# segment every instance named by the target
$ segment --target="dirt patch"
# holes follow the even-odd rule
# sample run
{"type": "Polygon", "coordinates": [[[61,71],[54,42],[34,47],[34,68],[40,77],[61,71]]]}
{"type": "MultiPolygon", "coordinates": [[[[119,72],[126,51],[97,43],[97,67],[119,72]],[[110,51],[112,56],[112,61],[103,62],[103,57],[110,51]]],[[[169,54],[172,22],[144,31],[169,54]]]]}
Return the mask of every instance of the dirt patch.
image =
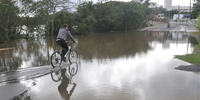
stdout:
{"type": "Polygon", "coordinates": [[[200,72],[200,64],[196,65],[181,65],[175,68],[176,69],[186,71],[196,72],[200,72]]]}

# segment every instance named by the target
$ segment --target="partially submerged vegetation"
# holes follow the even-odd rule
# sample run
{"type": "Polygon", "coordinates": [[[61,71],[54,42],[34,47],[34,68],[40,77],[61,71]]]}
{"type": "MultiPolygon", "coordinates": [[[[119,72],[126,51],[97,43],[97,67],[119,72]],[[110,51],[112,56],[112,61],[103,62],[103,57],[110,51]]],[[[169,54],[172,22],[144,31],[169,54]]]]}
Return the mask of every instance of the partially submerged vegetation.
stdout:
{"type": "MultiPolygon", "coordinates": [[[[190,43],[192,43],[194,47],[194,49],[192,53],[192,54],[181,55],[177,55],[174,57],[184,61],[188,62],[192,64],[200,64],[200,44],[198,43],[199,42],[194,39],[190,39],[190,43]]],[[[193,33],[196,35],[200,35],[200,33],[193,33]]]]}

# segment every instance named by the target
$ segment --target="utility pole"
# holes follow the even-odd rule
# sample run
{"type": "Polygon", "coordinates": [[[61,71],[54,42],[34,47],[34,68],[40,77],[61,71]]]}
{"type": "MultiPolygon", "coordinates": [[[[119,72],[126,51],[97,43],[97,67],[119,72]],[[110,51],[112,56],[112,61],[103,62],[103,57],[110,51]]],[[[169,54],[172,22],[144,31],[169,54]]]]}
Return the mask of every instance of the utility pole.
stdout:
{"type": "Polygon", "coordinates": [[[191,13],[191,0],[190,1],[190,15],[191,13]]]}
{"type": "Polygon", "coordinates": [[[179,9],[180,9],[178,4],[178,21],[179,19],[179,12],[180,14],[179,9]]]}

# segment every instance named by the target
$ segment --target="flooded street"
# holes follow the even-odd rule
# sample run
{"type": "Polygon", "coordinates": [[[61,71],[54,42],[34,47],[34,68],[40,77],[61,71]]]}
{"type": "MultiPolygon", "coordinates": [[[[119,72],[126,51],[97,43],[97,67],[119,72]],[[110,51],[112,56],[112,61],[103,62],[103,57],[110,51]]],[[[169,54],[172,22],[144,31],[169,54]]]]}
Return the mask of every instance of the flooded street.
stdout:
{"type": "Polygon", "coordinates": [[[5,44],[1,44],[0,48],[4,48],[0,52],[0,100],[14,100],[14,96],[18,100],[62,100],[62,98],[65,100],[200,100],[200,77],[199,73],[182,71],[174,69],[176,67],[180,65],[189,65],[191,64],[174,58],[174,55],[183,55],[193,53],[193,44],[196,44],[190,40],[196,40],[197,36],[190,36],[189,33],[181,32],[149,32],[140,32],[116,33],[118,32],[90,35],[75,35],[74,37],[77,42],[72,48],[77,49],[79,56],[77,65],[64,66],[68,72],[68,66],[78,66],[78,71],[70,80],[63,76],[62,80],[55,82],[52,80],[51,75],[47,71],[51,71],[50,58],[51,54],[56,50],[61,49],[55,42],[55,37],[40,38],[24,40],[18,40],[5,44]],[[33,76],[44,73],[45,71],[45,75],[40,75],[37,77],[33,76]],[[28,78],[23,76],[31,76],[28,78]]]}

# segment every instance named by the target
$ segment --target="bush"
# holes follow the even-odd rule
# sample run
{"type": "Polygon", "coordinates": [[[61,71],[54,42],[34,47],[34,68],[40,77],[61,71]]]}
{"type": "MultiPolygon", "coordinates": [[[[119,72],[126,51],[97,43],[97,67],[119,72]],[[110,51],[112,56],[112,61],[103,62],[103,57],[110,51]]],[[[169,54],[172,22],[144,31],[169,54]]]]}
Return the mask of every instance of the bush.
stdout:
{"type": "Polygon", "coordinates": [[[196,19],[200,13],[200,8],[197,8],[193,10],[191,14],[191,19],[196,19]]]}
{"type": "Polygon", "coordinates": [[[89,34],[91,31],[91,26],[86,24],[87,23],[79,23],[77,30],[78,28],[78,34],[89,34]]]}

